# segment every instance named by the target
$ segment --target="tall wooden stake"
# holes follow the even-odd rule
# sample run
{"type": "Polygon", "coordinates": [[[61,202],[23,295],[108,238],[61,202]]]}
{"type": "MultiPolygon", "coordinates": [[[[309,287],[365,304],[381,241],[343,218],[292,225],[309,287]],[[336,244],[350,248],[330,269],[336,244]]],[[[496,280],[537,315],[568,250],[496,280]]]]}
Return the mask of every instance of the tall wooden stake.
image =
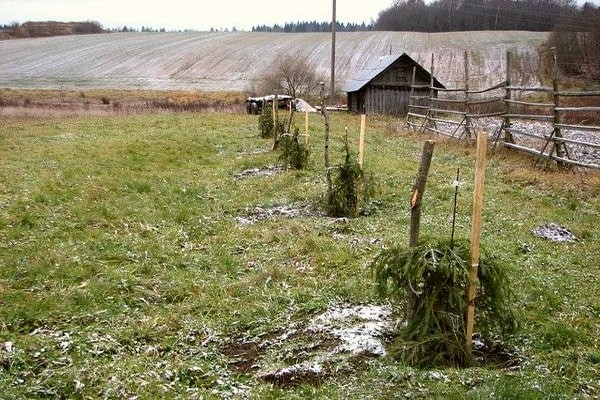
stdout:
{"type": "Polygon", "coordinates": [[[474,325],[474,321],[476,290],[478,279],[478,273],[480,253],[481,219],[483,204],[483,198],[486,154],[487,148],[487,133],[479,131],[477,135],[477,152],[475,176],[472,217],[471,232],[471,267],[468,285],[467,286],[467,295],[468,305],[466,319],[466,349],[470,354],[472,347],[472,338],[474,325]]]}
{"type": "Polygon", "coordinates": [[[418,245],[420,225],[421,203],[429,171],[434,149],[435,141],[431,140],[427,140],[424,144],[423,151],[418,172],[417,173],[413,187],[410,201],[411,211],[411,216],[409,238],[409,246],[414,247],[418,245]]]}
{"type": "Polygon", "coordinates": [[[331,56],[331,62],[330,93],[330,104],[332,105],[334,104],[335,90],[335,59],[336,51],[335,47],[336,43],[336,0],[333,0],[332,21],[332,33],[331,56]]]}
{"type": "Polygon", "coordinates": [[[326,107],[325,92],[325,84],[323,81],[321,84],[320,99],[321,114],[323,118],[324,122],[324,166],[326,171],[327,191],[327,201],[329,202],[332,196],[333,189],[332,182],[329,159],[329,138],[330,130],[329,117],[327,113],[326,107]]]}
{"type": "Polygon", "coordinates": [[[361,124],[360,131],[359,146],[358,163],[360,168],[363,169],[364,153],[365,130],[366,128],[366,114],[362,114],[361,117],[361,124]]]}
{"type": "Polygon", "coordinates": [[[273,123],[272,134],[274,138],[273,145],[272,149],[275,150],[278,148],[279,144],[279,136],[277,128],[278,124],[278,97],[275,93],[274,98],[272,104],[272,113],[273,123]]]}
{"type": "Polygon", "coordinates": [[[305,148],[308,148],[309,140],[309,113],[307,109],[305,112],[305,133],[304,140],[305,148]]]}
{"type": "MultiPolygon", "coordinates": [[[[412,247],[418,246],[420,226],[421,203],[428,175],[434,149],[435,141],[431,140],[427,140],[424,144],[423,151],[418,172],[415,178],[410,201],[411,215],[409,237],[409,246],[412,247]]],[[[416,308],[416,295],[413,287],[409,284],[406,289],[407,297],[406,314],[407,320],[411,320],[416,308]]]]}

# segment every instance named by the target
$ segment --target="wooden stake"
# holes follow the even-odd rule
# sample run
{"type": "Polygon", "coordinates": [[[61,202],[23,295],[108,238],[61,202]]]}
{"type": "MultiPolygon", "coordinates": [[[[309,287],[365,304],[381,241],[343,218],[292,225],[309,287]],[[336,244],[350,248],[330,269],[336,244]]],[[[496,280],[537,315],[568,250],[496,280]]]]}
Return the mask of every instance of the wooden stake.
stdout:
{"type": "Polygon", "coordinates": [[[320,111],[324,121],[324,165],[326,173],[327,189],[327,202],[332,198],[333,188],[330,166],[329,157],[329,142],[330,126],[329,117],[326,109],[325,96],[325,86],[324,82],[321,82],[320,99],[320,105],[321,109],[320,111]]]}
{"type": "Polygon", "coordinates": [[[411,219],[409,237],[409,246],[414,247],[418,245],[420,225],[420,212],[421,202],[425,188],[434,149],[435,141],[431,140],[427,140],[424,144],[423,151],[418,172],[417,173],[413,187],[410,203],[411,211],[411,219]]]}
{"type": "Polygon", "coordinates": [[[363,169],[364,151],[365,130],[366,126],[366,114],[362,114],[361,117],[360,140],[359,138],[359,148],[358,163],[360,168],[363,169]]]}
{"type": "Polygon", "coordinates": [[[277,129],[279,116],[278,118],[278,97],[275,93],[274,98],[272,104],[272,113],[273,123],[272,134],[274,139],[273,142],[272,150],[276,150],[278,148],[280,139],[277,129]]]}
{"type": "Polygon", "coordinates": [[[467,291],[468,305],[466,319],[466,349],[470,354],[472,347],[472,337],[474,325],[474,321],[476,290],[478,279],[478,273],[480,253],[481,219],[483,204],[483,198],[486,154],[487,148],[487,133],[479,131],[477,135],[477,154],[475,176],[472,217],[471,232],[471,267],[467,291]]]}
{"type": "Polygon", "coordinates": [[[309,113],[307,109],[305,112],[305,136],[304,138],[305,148],[308,148],[309,138],[309,113]]]}
{"type": "Polygon", "coordinates": [[[272,106],[272,116],[274,125],[274,127],[278,118],[278,96],[276,95],[275,94],[273,99],[272,106]]]}
{"type": "MultiPolygon", "coordinates": [[[[411,215],[409,237],[409,246],[413,247],[418,246],[420,226],[421,202],[425,188],[434,149],[435,141],[431,140],[427,140],[424,144],[420,165],[415,180],[410,201],[411,215]]],[[[416,303],[417,299],[413,288],[408,284],[406,290],[407,297],[406,312],[407,320],[411,320],[416,308],[416,303]]]]}

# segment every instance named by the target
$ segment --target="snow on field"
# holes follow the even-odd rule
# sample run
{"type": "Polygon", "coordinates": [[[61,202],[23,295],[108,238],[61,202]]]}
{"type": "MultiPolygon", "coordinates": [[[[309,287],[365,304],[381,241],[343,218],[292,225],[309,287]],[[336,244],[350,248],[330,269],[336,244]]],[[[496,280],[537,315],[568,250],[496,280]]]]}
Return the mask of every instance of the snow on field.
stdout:
{"type": "MultiPolygon", "coordinates": [[[[0,41],[0,87],[80,89],[99,88],[144,89],[251,90],[253,83],[276,58],[287,53],[296,54],[315,64],[325,81],[329,75],[331,43],[331,35],[327,33],[274,33],[236,32],[228,33],[181,32],[177,33],[120,33],[68,36],[0,41]]],[[[547,32],[504,32],[409,33],[405,32],[339,32],[336,37],[336,76],[340,87],[365,67],[381,56],[406,52],[426,68],[430,68],[431,54],[435,53],[434,74],[447,86],[461,85],[464,74],[463,53],[467,49],[470,55],[471,87],[489,87],[504,80],[504,60],[508,48],[517,54],[516,80],[536,85],[538,60],[537,47],[547,39],[547,32]]]]}

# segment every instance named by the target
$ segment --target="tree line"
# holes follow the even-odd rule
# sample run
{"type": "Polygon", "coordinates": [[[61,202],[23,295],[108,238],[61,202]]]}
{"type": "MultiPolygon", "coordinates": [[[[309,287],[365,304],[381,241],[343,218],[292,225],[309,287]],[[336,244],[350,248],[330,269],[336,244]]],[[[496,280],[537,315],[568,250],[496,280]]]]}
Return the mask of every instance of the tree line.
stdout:
{"type": "MultiPolygon", "coordinates": [[[[359,31],[402,31],[435,32],[496,30],[551,31],[559,27],[561,31],[592,31],[597,28],[600,11],[600,7],[589,2],[578,7],[572,0],[437,0],[427,3],[423,0],[396,0],[390,7],[381,11],[376,20],[369,24],[344,23],[336,22],[336,30],[340,32],[359,31]]],[[[252,32],[331,32],[331,22],[304,21],[281,24],[252,26],[252,32]]]]}
{"type": "MultiPolygon", "coordinates": [[[[252,28],[252,32],[279,32],[294,33],[317,32],[331,32],[332,28],[331,22],[303,21],[305,22],[292,22],[281,25],[276,24],[272,26],[263,25],[253,26],[252,28]]],[[[372,30],[373,26],[370,24],[360,23],[362,24],[336,22],[336,31],[343,32],[365,31],[372,30]]]]}
{"type": "Polygon", "coordinates": [[[378,17],[373,26],[374,30],[385,31],[449,32],[454,31],[495,30],[552,31],[558,24],[570,30],[588,31],[592,30],[598,17],[599,8],[588,2],[580,8],[571,0],[438,0],[428,3],[423,0],[396,0],[390,7],[380,12],[378,17]]]}

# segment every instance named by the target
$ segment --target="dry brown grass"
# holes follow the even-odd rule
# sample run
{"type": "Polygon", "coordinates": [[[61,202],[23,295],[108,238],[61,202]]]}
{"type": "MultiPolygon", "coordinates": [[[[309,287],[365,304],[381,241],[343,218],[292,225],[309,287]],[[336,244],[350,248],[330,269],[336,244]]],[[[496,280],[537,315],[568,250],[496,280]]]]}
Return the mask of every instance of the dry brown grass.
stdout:
{"type": "Polygon", "coordinates": [[[164,91],[136,90],[96,90],[76,91],[72,90],[0,89],[0,117],[9,118],[37,118],[116,114],[133,114],[152,111],[237,111],[242,110],[246,95],[240,92],[164,91]]]}

